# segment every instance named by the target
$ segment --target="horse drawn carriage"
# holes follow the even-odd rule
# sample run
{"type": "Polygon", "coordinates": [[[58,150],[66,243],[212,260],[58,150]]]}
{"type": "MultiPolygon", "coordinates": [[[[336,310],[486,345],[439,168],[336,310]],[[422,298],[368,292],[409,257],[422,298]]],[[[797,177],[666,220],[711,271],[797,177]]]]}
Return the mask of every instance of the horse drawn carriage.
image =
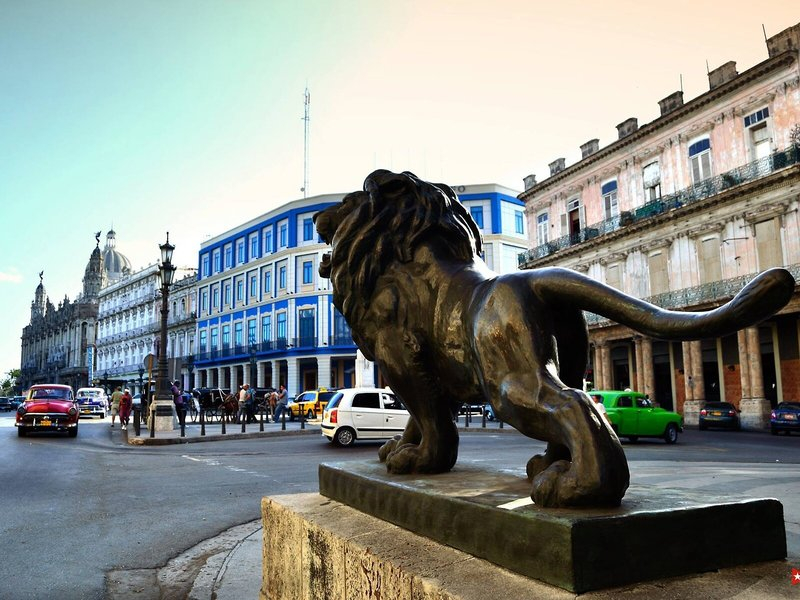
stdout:
{"type": "Polygon", "coordinates": [[[199,411],[204,413],[204,418],[206,422],[220,422],[224,416],[227,422],[231,422],[235,420],[238,412],[238,401],[235,395],[226,390],[219,388],[197,388],[192,391],[192,396],[196,401],[195,405],[199,407],[199,411]]]}

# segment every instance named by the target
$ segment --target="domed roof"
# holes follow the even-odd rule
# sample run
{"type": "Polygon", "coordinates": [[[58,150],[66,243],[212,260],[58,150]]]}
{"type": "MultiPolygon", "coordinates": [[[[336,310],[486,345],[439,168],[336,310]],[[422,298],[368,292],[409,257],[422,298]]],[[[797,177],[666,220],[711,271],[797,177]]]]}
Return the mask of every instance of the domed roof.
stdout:
{"type": "Polygon", "coordinates": [[[131,271],[131,264],[128,258],[116,250],[116,234],[113,229],[108,231],[106,238],[106,244],[102,253],[104,266],[110,282],[115,282],[131,271]]]}

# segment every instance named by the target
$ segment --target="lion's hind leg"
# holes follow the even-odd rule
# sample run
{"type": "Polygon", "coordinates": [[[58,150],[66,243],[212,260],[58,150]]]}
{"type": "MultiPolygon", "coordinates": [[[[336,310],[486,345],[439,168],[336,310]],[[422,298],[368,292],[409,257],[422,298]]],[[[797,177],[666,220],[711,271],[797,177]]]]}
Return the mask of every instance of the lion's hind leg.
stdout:
{"type": "Polygon", "coordinates": [[[558,443],[550,442],[544,454],[535,455],[529,460],[526,466],[526,473],[529,480],[531,480],[542,471],[546,469],[554,463],[560,460],[570,461],[571,457],[568,448],[562,444],[558,443]]]}
{"type": "Polygon", "coordinates": [[[545,370],[536,378],[530,375],[508,375],[501,383],[502,404],[507,407],[508,422],[526,435],[548,441],[548,449],[544,455],[533,457],[526,468],[532,480],[532,498],[538,505],[548,507],[619,505],[629,482],[629,474],[626,458],[618,439],[611,429],[601,422],[587,395],[579,390],[567,387],[545,370]]]}

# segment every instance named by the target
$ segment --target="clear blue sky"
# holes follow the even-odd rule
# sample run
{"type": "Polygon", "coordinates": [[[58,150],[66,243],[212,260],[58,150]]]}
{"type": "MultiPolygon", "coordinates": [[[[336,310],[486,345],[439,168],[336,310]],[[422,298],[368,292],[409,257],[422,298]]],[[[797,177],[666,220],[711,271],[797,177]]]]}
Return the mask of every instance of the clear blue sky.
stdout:
{"type": "Polygon", "coordinates": [[[75,299],[98,230],[116,229],[118,247],[138,269],[155,260],[167,229],[176,246],[175,261],[196,266],[200,241],[303,195],[303,89],[311,91],[310,194],[356,190],[374,167],[413,171],[423,177],[454,184],[496,182],[518,190],[529,172],[545,178],[548,163],[563,155],[569,164],[579,160],[579,145],[596,136],[604,147],[616,138],[615,125],[632,116],[643,124],[658,117],[658,100],[679,89],[681,74],[687,101],[707,90],[706,60],[711,68],[734,59],[741,71],[767,58],[761,23],[771,35],[800,21],[797,2],[685,1],[649,5],[631,1],[542,3],[519,0],[399,0],[388,2],[345,0],[168,0],[0,0],[0,217],[5,230],[0,240],[0,311],[5,335],[0,339],[0,374],[20,365],[20,340],[41,269],[50,300],[75,299]]]}

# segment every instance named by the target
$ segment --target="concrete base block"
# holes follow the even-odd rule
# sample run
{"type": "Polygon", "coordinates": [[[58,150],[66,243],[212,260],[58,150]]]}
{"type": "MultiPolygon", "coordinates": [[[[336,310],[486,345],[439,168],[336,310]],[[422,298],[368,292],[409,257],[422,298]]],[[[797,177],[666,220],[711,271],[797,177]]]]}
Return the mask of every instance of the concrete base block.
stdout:
{"type": "Polygon", "coordinates": [[[749,430],[758,430],[762,431],[768,429],[770,425],[770,420],[771,406],[770,401],[764,398],[743,398],[740,402],[740,422],[742,429],[749,430]]]}
{"type": "Polygon", "coordinates": [[[699,426],[699,413],[705,403],[704,401],[691,400],[687,400],[683,406],[684,425],[691,426],[699,426]]]}
{"type": "MultiPolygon", "coordinates": [[[[648,486],[631,486],[619,509],[544,509],[532,505],[529,482],[519,475],[485,470],[479,463],[459,462],[450,474],[391,476],[378,461],[351,462],[320,465],[320,493],[344,504],[510,570],[577,593],[636,582],[702,572],[722,567],[786,558],[786,543],[782,505],[777,500],[710,497],[683,491],[672,492],[648,486]]],[[[299,570],[290,577],[293,581],[303,577],[299,570]]],[[[321,570],[312,563],[303,568],[321,570]]],[[[317,535],[308,534],[309,545],[317,535]]],[[[287,538],[296,536],[296,532],[287,532],[287,538]]],[[[369,568],[361,558],[361,569],[369,568]]]]}
{"type": "Polygon", "coordinates": [[[160,401],[156,400],[154,404],[151,418],[155,418],[155,431],[172,431],[176,428],[177,422],[177,416],[175,412],[174,404],[170,401],[160,401]]]}

